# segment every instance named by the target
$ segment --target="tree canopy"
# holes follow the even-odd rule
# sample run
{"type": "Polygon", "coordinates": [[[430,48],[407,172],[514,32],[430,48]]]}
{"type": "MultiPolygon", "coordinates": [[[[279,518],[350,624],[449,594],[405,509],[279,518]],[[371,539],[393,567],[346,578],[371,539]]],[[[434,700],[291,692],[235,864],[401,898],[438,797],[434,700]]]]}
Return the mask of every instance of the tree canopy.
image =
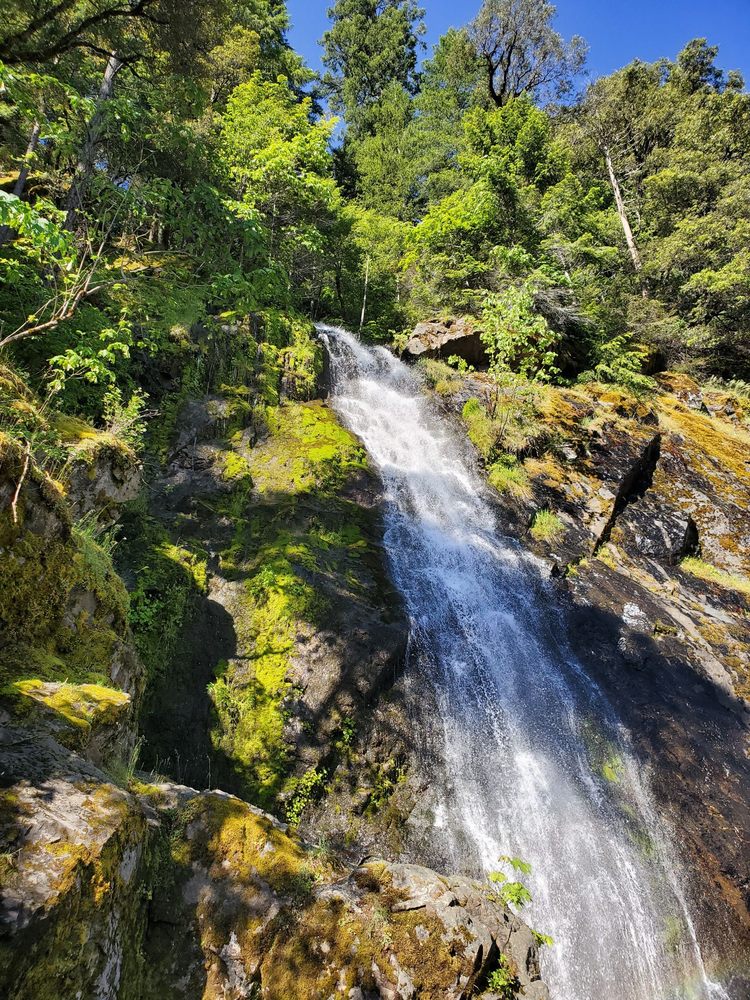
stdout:
{"type": "Polygon", "coordinates": [[[448,31],[420,65],[424,13],[414,0],[336,0],[323,41],[325,74],[318,80],[287,41],[288,13],[282,0],[101,2],[12,0],[0,29],[0,347],[82,407],[81,383],[89,384],[86,407],[101,406],[107,385],[126,393],[137,384],[133,353],[160,354],[168,342],[170,303],[185,297],[202,316],[270,308],[341,320],[384,339],[401,336],[416,321],[439,312],[471,315],[492,331],[497,352],[512,369],[565,379],[596,377],[634,382],[645,367],[677,365],[716,376],[750,378],[750,99],[740,73],[722,68],[716,46],[697,38],[671,59],[637,61],[583,87],[584,42],[563,39],[554,27],[555,8],[544,0],[486,0],[468,25],[448,31]],[[323,97],[340,124],[324,111],[323,97]]]}

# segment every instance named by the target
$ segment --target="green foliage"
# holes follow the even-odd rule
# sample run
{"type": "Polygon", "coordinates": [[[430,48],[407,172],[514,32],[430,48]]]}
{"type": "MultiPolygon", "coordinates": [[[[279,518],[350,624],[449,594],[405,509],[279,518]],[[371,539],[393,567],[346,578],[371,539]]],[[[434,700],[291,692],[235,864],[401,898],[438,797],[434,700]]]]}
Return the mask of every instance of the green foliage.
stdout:
{"type": "MultiPolygon", "coordinates": [[[[506,905],[512,905],[520,909],[532,900],[530,892],[522,882],[509,880],[508,876],[503,870],[495,870],[488,873],[488,878],[491,883],[500,887],[497,891],[490,894],[492,899],[497,899],[506,905]]],[[[518,857],[503,855],[497,859],[507,868],[525,875],[531,874],[531,865],[518,857]]]]}
{"type": "Polygon", "coordinates": [[[532,493],[529,481],[528,475],[523,467],[514,456],[505,454],[500,456],[488,469],[488,482],[500,493],[507,493],[515,497],[525,499],[529,498],[532,493]]]}
{"type": "Polygon", "coordinates": [[[315,768],[311,768],[306,771],[303,776],[294,783],[291,797],[288,801],[285,812],[287,822],[293,827],[298,825],[307,806],[323,793],[328,772],[315,768]]]}
{"type": "Polygon", "coordinates": [[[118,545],[117,556],[118,565],[126,567],[135,575],[136,584],[130,594],[129,618],[136,646],[147,670],[147,692],[168,667],[178,648],[196,597],[206,590],[206,553],[174,544],[161,526],[134,508],[124,520],[122,537],[118,545]]]}
{"type": "Polygon", "coordinates": [[[554,945],[554,941],[552,937],[543,933],[532,929],[532,934],[538,947],[551,947],[554,945]]]}
{"type": "Polygon", "coordinates": [[[565,526],[561,519],[549,510],[540,510],[535,515],[529,530],[531,535],[536,541],[552,543],[556,542],[565,532],[565,526]]]}
{"type": "Polygon", "coordinates": [[[520,988],[520,983],[517,977],[513,972],[506,956],[501,953],[498,968],[492,971],[489,976],[487,982],[487,990],[496,994],[503,1000],[513,1000],[517,995],[520,988]]]}
{"type": "Polygon", "coordinates": [[[649,353],[645,347],[633,344],[630,336],[622,334],[610,340],[597,344],[593,353],[596,363],[594,367],[578,376],[581,382],[593,381],[618,384],[632,392],[640,394],[655,389],[656,381],[642,373],[649,353]]]}
{"type": "Polygon", "coordinates": [[[546,320],[534,311],[533,295],[530,288],[510,286],[504,293],[490,295],[485,299],[482,314],[483,329],[481,337],[490,359],[490,371],[492,375],[509,370],[517,372],[529,379],[548,380],[557,373],[555,348],[561,337],[552,330],[546,320]]]}
{"type": "Polygon", "coordinates": [[[511,867],[513,870],[525,875],[531,874],[532,869],[530,864],[522,859],[517,857],[505,855],[501,855],[498,860],[511,867]]]}
{"type": "Polygon", "coordinates": [[[424,13],[414,0],[387,0],[376,5],[369,0],[335,0],[329,12],[333,24],[323,37],[325,73],[322,84],[335,112],[344,114],[346,121],[356,135],[363,135],[371,126],[371,111],[389,84],[394,83],[410,91],[416,87],[417,51],[419,39],[425,30],[422,20],[424,13]]]}

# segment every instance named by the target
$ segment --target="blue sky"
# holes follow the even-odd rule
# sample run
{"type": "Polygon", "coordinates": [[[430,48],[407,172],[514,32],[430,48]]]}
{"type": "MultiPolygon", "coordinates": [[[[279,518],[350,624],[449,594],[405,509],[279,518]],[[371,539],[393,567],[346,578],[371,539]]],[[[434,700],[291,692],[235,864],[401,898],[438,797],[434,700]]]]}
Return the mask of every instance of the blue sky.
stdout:
{"type": "MultiPolygon", "coordinates": [[[[711,43],[720,46],[718,63],[724,69],[739,68],[750,84],[750,0],[604,0],[558,0],[557,28],[567,37],[576,33],[584,36],[590,47],[588,70],[594,76],[610,72],[637,57],[649,61],[662,56],[673,57],[691,37],[707,37],[711,43]]],[[[314,69],[320,69],[320,50],[317,43],[326,28],[328,0],[286,0],[293,24],[290,41],[314,69]]],[[[427,34],[425,40],[430,48],[448,27],[462,25],[471,20],[482,0],[422,0],[421,4],[426,10],[427,34]]]]}

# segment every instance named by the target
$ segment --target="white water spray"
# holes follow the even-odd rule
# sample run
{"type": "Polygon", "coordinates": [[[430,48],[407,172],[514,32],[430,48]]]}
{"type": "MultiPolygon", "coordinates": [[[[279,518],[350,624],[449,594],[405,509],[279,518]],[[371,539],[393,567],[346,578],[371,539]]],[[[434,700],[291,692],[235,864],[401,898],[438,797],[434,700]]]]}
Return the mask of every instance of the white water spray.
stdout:
{"type": "Polygon", "coordinates": [[[555,1000],[720,1000],[728,995],[707,977],[680,882],[679,867],[653,807],[645,777],[606,699],[566,647],[552,597],[531,557],[497,534],[493,509],[467,450],[430,406],[412,372],[383,348],[368,349],[343,330],[321,325],[320,332],[329,350],[335,409],[364,444],[383,479],[386,501],[386,545],[392,573],[411,616],[415,664],[433,687],[444,737],[435,777],[435,839],[457,868],[494,870],[500,855],[518,856],[534,866],[528,882],[533,898],[523,917],[555,942],[544,950],[543,973],[555,1000]]]}

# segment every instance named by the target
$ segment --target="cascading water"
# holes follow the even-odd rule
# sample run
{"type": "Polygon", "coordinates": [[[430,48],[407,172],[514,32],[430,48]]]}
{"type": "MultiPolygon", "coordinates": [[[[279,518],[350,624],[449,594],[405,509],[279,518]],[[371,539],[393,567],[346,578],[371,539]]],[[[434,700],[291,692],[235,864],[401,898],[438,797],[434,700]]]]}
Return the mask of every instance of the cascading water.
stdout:
{"type": "Polygon", "coordinates": [[[383,348],[367,349],[343,329],[318,327],[329,353],[335,409],[366,447],[383,480],[386,500],[386,546],[394,580],[411,616],[415,653],[412,669],[423,670],[433,688],[442,728],[441,760],[436,763],[434,836],[458,869],[493,871],[500,855],[518,856],[533,865],[527,881],[534,900],[523,913],[527,923],[552,937],[554,946],[544,949],[543,972],[555,1000],[717,1000],[728,994],[707,978],[680,883],[678,868],[649,797],[648,784],[607,701],[567,649],[551,593],[532,559],[496,532],[493,506],[466,450],[426,400],[413,373],[383,348]]]}

